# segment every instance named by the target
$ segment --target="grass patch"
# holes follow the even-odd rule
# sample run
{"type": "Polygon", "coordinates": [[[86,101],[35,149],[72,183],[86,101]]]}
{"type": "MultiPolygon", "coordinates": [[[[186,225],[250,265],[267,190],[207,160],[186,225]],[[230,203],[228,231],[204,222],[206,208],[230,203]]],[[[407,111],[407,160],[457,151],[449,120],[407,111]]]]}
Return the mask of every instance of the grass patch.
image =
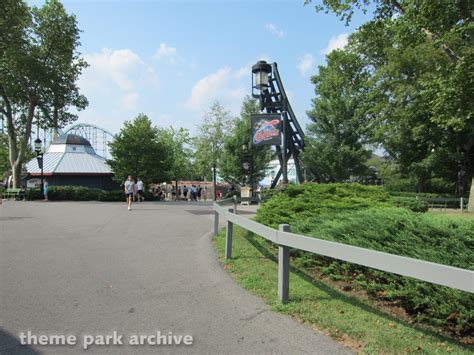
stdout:
{"type": "Polygon", "coordinates": [[[470,212],[462,212],[461,214],[460,210],[442,210],[438,211],[430,211],[429,214],[438,217],[443,217],[470,220],[474,220],[474,213],[470,212]]]}
{"type": "Polygon", "coordinates": [[[474,348],[459,343],[449,338],[436,333],[432,330],[419,328],[381,311],[368,300],[335,289],[327,283],[313,277],[310,270],[292,265],[290,279],[290,302],[284,305],[279,302],[277,295],[278,270],[277,259],[277,248],[266,241],[237,227],[234,228],[233,259],[229,261],[224,260],[225,234],[223,230],[215,239],[215,246],[225,269],[233,275],[239,284],[252,293],[264,299],[274,311],[292,315],[303,322],[312,324],[335,339],[349,346],[355,351],[365,353],[399,353],[403,352],[468,354],[473,352],[474,348]]]}

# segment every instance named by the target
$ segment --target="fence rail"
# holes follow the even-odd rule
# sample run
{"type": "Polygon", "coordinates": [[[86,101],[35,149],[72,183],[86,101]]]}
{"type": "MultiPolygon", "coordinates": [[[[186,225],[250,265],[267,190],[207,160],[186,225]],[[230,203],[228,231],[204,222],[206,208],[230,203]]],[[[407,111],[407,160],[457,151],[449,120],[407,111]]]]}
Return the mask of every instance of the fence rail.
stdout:
{"type": "Polygon", "coordinates": [[[281,302],[287,302],[289,295],[289,248],[293,248],[380,270],[404,276],[412,277],[420,280],[457,289],[468,292],[474,293],[474,271],[382,252],[372,250],[349,245],[291,233],[289,225],[280,225],[279,230],[274,229],[234,213],[238,200],[234,198],[214,203],[215,218],[214,233],[217,236],[220,216],[226,221],[227,228],[226,237],[226,258],[230,259],[232,254],[233,224],[237,225],[278,245],[279,249],[279,278],[278,291],[281,302]],[[233,204],[235,208],[222,207],[226,204],[233,204]]]}

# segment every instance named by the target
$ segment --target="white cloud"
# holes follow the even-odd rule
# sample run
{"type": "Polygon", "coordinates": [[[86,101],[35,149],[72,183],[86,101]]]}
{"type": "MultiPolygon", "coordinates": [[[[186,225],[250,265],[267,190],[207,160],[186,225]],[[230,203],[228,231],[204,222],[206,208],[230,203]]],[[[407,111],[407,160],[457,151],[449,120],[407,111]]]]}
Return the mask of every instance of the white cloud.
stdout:
{"type": "Polygon", "coordinates": [[[213,101],[217,100],[225,107],[235,114],[239,112],[242,101],[244,97],[248,92],[248,80],[244,80],[244,73],[250,74],[250,69],[246,68],[241,68],[237,70],[233,70],[229,67],[223,67],[199,80],[193,87],[190,96],[185,103],[184,107],[193,111],[201,111],[209,108],[213,101]]]}
{"type": "Polygon", "coordinates": [[[273,34],[274,35],[279,38],[283,38],[284,37],[284,33],[282,29],[278,28],[275,24],[271,23],[267,23],[265,26],[266,30],[273,34]]]}
{"type": "Polygon", "coordinates": [[[133,92],[124,96],[122,100],[123,106],[126,110],[133,110],[137,108],[137,104],[139,99],[139,95],[137,92],[133,92]]]}
{"type": "Polygon", "coordinates": [[[164,43],[160,43],[159,49],[156,51],[153,57],[158,60],[164,59],[165,60],[169,63],[171,64],[175,64],[180,59],[177,52],[177,49],[169,46],[164,43]]]}
{"type": "Polygon", "coordinates": [[[322,50],[322,54],[328,54],[333,50],[343,48],[348,42],[349,33],[344,33],[337,36],[335,36],[331,37],[329,41],[327,47],[322,50]]]}
{"type": "Polygon", "coordinates": [[[301,59],[297,65],[297,67],[302,75],[305,75],[313,71],[314,61],[314,59],[312,55],[310,54],[305,54],[301,59]]]}
{"type": "Polygon", "coordinates": [[[84,58],[90,65],[84,72],[80,80],[79,85],[84,91],[109,90],[113,87],[117,87],[123,91],[129,91],[136,90],[138,86],[147,83],[157,84],[158,80],[153,69],[145,64],[136,53],[129,49],[115,50],[104,48],[98,53],[85,54],[84,58]]]}

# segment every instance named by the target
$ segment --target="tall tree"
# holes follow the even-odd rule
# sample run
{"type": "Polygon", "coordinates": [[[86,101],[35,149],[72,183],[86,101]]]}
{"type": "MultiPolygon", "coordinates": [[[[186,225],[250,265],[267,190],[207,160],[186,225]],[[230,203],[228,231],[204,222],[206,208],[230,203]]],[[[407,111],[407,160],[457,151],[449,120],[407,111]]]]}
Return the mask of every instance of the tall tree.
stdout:
{"type": "Polygon", "coordinates": [[[225,140],[224,150],[220,167],[221,176],[227,181],[234,183],[242,183],[248,174],[251,181],[257,182],[265,177],[265,171],[271,159],[271,151],[269,146],[253,147],[251,144],[251,115],[259,112],[260,108],[258,102],[250,97],[245,96],[242,106],[240,116],[234,120],[233,129],[225,140]],[[244,171],[242,164],[246,159],[250,159],[253,165],[249,173],[244,171]],[[243,152],[242,146],[244,142],[249,149],[243,152]]]}
{"type": "Polygon", "coordinates": [[[366,149],[364,144],[366,140],[364,120],[365,116],[363,108],[360,104],[363,100],[367,91],[367,82],[369,74],[363,62],[357,55],[341,50],[337,50],[330,53],[327,57],[327,66],[319,66],[319,73],[311,78],[315,87],[316,97],[313,101],[313,108],[308,114],[313,123],[308,126],[309,135],[307,137],[308,146],[303,155],[303,159],[307,167],[311,168],[327,179],[347,179],[352,175],[360,175],[365,173],[366,169],[365,161],[370,157],[370,152],[366,149]]]}
{"type": "Polygon", "coordinates": [[[206,179],[211,179],[213,173],[221,164],[225,139],[232,129],[232,119],[229,111],[228,111],[216,101],[212,105],[209,111],[204,115],[203,122],[198,128],[198,133],[194,140],[196,165],[199,175],[206,179]]]}
{"type": "Polygon", "coordinates": [[[428,189],[430,179],[442,178],[458,184],[457,192],[461,194],[474,173],[474,122],[472,92],[474,85],[474,31],[472,5],[466,0],[437,2],[404,0],[324,0],[317,6],[318,10],[332,11],[348,22],[358,8],[363,10],[374,9],[374,18],[351,35],[346,51],[363,58],[371,75],[365,100],[360,100],[360,106],[365,108],[367,126],[372,133],[372,142],[381,144],[395,161],[402,175],[415,177],[418,182],[418,189],[428,189]]]}
{"type": "Polygon", "coordinates": [[[114,178],[118,181],[124,181],[129,174],[133,177],[139,176],[146,183],[155,183],[169,180],[169,169],[172,163],[173,152],[164,131],[152,126],[151,120],[145,114],[140,114],[131,122],[126,121],[119,133],[110,144],[110,151],[112,158],[108,162],[114,173],[114,178]]]}
{"type": "Polygon", "coordinates": [[[60,2],[56,0],[47,1],[42,7],[29,8],[23,1],[13,0],[4,0],[0,9],[0,33],[1,39],[0,56],[0,112],[5,115],[9,147],[9,162],[12,170],[14,187],[19,187],[21,166],[25,158],[30,139],[33,121],[36,112],[43,127],[60,127],[75,119],[77,116],[67,111],[68,106],[74,106],[78,109],[84,109],[87,104],[86,98],[80,94],[76,82],[83,68],[87,66],[86,62],[80,58],[77,48],[79,44],[79,29],[74,15],[68,15],[60,2]]]}
{"type": "Polygon", "coordinates": [[[177,184],[179,180],[193,176],[193,165],[192,167],[193,152],[191,146],[193,142],[188,129],[182,128],[176,129],[170,126],[170,128],[162,131],[161,135],[165,141],[166,141],[172,155],[170,159],[170,163],[168,167],[168,172],[169,180],[174,180],[177,184]]]}

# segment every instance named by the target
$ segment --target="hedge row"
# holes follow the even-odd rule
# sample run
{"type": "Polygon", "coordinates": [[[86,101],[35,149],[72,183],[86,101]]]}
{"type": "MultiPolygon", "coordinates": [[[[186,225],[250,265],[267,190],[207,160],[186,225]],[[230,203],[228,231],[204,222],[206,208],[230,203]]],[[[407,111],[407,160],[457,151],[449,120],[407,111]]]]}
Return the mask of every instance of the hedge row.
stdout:
{"type": "MultiPolygon", "coordinates": [[[[260,222],[273,227],[281,223],[290,223],[294,232],[319,238],[458,267],[474,270],[472,254],[474,247],[474,220],[454,220],[417,212],[425,210],[424,202],[408,197],[390,197],[382,188],[349,184],[334,184],[328,185],[306,184],[298,186],[290,186],[283,192],[276,194],[258,210],[256,219],[260,222]]],[[[474,296],[468,293],[384,272],[299,251],[292,251],[293,261],[296,265],[311,268],[333,279],[351,283],[353,287],[365,289],[372,297],[403,307],[416,321],[438,326],[461,336],[472,336],[474,329],[474,296]]]]}
{"type": "MultiPolygon", "coordinates": [[[[80,186],[51,186],[48,190],[48,199],[54,201],[110,201],[112,202],[125,201],[125,195],[122,190],[108,191],[95,188],[91,188],[80,186]]],[[[39,189],[28,189],[26,195],[26,200],[33,200],[44,199],[39,189]]],[[[153,194],[146,192],[144,193],[145,200],[154,200],[153,194]]]]}

